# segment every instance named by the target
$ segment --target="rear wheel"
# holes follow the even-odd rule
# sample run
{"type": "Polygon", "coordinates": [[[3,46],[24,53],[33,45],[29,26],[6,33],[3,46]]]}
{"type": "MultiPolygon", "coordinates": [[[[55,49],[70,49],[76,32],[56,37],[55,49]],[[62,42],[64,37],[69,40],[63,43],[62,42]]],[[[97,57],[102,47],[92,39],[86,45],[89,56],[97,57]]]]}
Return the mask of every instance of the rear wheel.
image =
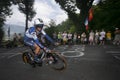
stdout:
{"type": "Polygon", "coordinates": [[[49,62],[50,67],[56,70],[62,70],[66,69],[67,65],[66,59],[60,54],[58,53],[50,53],[53,59],[53,61],[49,60],[50,64],[49,62]],[[50,61],[51,61],[51,62],[50,63],[50,61]]]}

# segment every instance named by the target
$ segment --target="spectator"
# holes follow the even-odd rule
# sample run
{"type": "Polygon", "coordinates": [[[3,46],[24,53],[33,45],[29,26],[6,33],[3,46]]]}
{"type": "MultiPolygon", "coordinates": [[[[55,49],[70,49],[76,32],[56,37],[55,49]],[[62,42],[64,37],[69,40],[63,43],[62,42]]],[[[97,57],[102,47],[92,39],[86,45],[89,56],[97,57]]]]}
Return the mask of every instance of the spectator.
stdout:
{"type": "Polygon", "coordinates": [[[17,46],[18,38],[17,34],[15,33],[14,32],[13,39],[13,46],[16,47],[17,46]]]}
{"type": "Polygon", "coordinates": [[[63,39],[63,44],[65,45],[67,43],[68,39],[68,37],[67,39],[68,35],[66,31],[64,31],[63,35],[62,33],[63,39]]]}
{"type": "Polygon", "coordinates": [[[57,33],[55,33],[57,32],[53,33],[53,40],[56,41],[57,41],[57,33]]]}
{"type": "Polygon", "coordinates": [[[86,40],[87,42],[86,33],[84,31],[81,35],[81,43],[84,44],[85,44],[86,40]]]}
{"type": "Polygon", "coordinates": [[[68,43],[69,45],[72,44],[72,34],[70,33],[68,33],[68,43]]]}
{"type": "Polygon", "coordinates": [[[106,33],[102,28],[102,31],[100,33],[100,45],[104,45],[105,43],[105,37],[106,33]]]}
{"type": "Polygon", "coordinates": [[[80,44],[80,37],[81,39],[80,34],[78,34],[77,39],[77,43],[80,44]]]}
{"type": "Polygon", "coordinates": [[[115,36],[113,44],[115,44],[120,45],[120,29],[118,28],[116,28],[115,33],[114,31],[115,36]]]}
{"type": "Polygon", "coordinates": [[[99,40],[99,33],[96,29],[95,34],[95,44],[98,44],[99,40]]]}
{"type": "Polygon", "coordinates": [[[109,44],[110,44],[112,37],[111,36],[111,32],[109,30],[106,34],[106,39],[109,44]]]}
{"type": "Polygon", "coordinates": [[[22,36],[20,32],[17,37],[18,37],[18,43],[20,47],[23,43],[22,36]]]}
{"type": "Polygon", "coordinates": [[[58,41],[61,45],[62,41],[62,33],[60,31],[58,34],[58,41]]]}
{"type": "Polygon", "coordinates": [[[18,41],[18,37],[16,33],[14,33],[13,37],[13,41],[16,41],[14,42],[18,41]]]}
{"type": "Polygon", "coordinates": [[[94,45],[94,33],[92,29],[91,32],[89,34],[89,41],[90,45],[94,45]]]}
{"type": "Polygon", "coordinates": [[[76,44],[77,40],[77,33],[75,32],[73,36],[73,40],[74,46],[76,44]]]}

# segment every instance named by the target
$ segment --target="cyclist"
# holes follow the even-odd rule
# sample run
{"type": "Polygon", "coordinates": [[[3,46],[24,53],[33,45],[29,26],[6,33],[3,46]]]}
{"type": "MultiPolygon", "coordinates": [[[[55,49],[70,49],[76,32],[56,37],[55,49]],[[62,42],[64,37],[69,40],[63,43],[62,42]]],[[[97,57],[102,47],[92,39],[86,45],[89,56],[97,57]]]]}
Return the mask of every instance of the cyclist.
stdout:
{"type": "Polygon", "coordinates": [[[46,50],[50,50],[47,48],[43,45],[42,45],[37,36],[40,34],[40,35],[44,35],[46,38],[48,40],[52,43],[54,44],[55,42],[44,32],[43,28],[44,24],[42,19],[39,18],[34,21],[34,26],[29,28],[30,29],[27,29],[26,33],[25,31],[24,39],[24,43],[29,46],[31,46],[35,48],[34,53],[35,51],[34,62],[38,63],[41,62],[39,58],[38,57],[39,53],[40,55],[40,50],[42,49],[46,50]]]}

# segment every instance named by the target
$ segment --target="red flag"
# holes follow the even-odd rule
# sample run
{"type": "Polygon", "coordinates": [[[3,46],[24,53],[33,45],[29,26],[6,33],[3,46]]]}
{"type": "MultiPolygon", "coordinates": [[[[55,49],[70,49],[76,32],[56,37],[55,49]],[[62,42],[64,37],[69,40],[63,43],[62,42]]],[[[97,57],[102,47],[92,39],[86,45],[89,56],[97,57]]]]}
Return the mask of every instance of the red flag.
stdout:
{"type": "Polygon", "coordinates": [[[93,18],[93,12],[92,8],[90,8],[89,13],[89,20],[90,22],[93,18]]]}
{"type": "Polygon", "coordinates": [[[87,30],[89,29],[88,24],[88,18],[86,18],[85,23],[84,23],[86,27],[86,31],[87,30]]]}

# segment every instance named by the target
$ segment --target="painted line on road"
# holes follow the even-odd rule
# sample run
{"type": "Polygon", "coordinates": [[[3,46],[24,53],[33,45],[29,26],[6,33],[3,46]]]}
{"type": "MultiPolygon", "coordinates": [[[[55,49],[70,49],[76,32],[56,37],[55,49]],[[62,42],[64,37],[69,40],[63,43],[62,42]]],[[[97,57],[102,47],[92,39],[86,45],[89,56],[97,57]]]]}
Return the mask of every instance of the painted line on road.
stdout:
{"type": "Polygon", "coordinates": [[[75,51],[85,51],[85,48],[76,48],[75,51]]]}
{"type": "Polygon", "coordinates": [[[116,59],[120,60],[120,57],[116,56],[114,56],[116,59]]]}
{"type": "Polygon", "coordinates": [[[0,59],[4,58],[6,56],[1,56],[0,59]]]}
{"type": "Polygon", "coordinates": [[[116,53],[118,54],[111,54],[113,55],[117,55],[115,56],[119,55],[120,55],[120,54],[116,53]]]}
{"type": "Polygon", "coordinates": [[[76,57],[80,57],[84,55],[84,53],[79,51],[64,51],[66,52],[62,52],[61,55],[63,55],[63,56],[72,58],[76,57]],[[73,55],[66,55],[70,53],[73,53],[73,55]],[[75,56],[75,53],[79,53],[77,54],[75,56]]]}
{"type": "Polygon", "coordinates": [[[14,54],[18,52],[6,52],[4,53],[0,53],[1,54],[7,55],[10,54],[14,54]]]}
{"type": "Polygon", "coordinates": [[[106,53],[120,53],[120,51],[106,51],[106,53]]]}
{"type": "Polygon", "coordinates": [[[17,53],[12,55],[11,55],[7,58],[9,59],[18,55],[23,54],[21,53],[17,53]]]}

